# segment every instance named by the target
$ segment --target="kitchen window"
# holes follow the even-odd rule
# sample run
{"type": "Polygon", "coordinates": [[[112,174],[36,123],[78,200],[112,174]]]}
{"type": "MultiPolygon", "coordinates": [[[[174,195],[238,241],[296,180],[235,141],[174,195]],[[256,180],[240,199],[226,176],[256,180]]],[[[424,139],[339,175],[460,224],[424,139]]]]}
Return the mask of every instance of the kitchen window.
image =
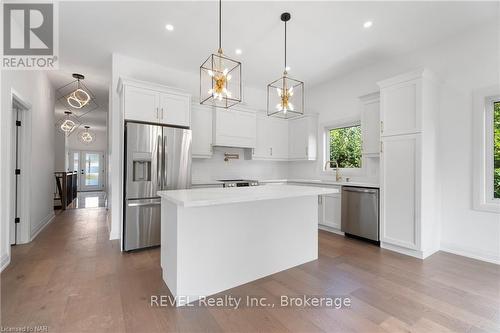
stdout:
{"type": "Polygon", "coordinates": [[[487,94],[493,91],[497,92],[500,91],[494,88],[475,94],[474,109],[474,136],[475,140],[474,159],[474,209],[496,212],[500,212],[500,95],[493,95],[487,94]]]}
{"type": "Polygon", "coordinates": [[[500,100],[493,102],[492,110],[493,114],[492,119],[493,133],[492,137],[493,141],[493,180],[493,198],[498,200],[500,197],[500,100]]]}
{"type": "MultiPolygon", "coordinates": [[[[361,168],[362,152],[361,127],[359,123],[347,125],[331,128],[326,128],[325,135],[326,136],[325,145],[327,149],[326,152],[325,161],[336,161],[339,168],[348,169],[357,169],[361,168]]],[[[334,162],[326,166],[329,169],[337,167],[334,162]]]]}

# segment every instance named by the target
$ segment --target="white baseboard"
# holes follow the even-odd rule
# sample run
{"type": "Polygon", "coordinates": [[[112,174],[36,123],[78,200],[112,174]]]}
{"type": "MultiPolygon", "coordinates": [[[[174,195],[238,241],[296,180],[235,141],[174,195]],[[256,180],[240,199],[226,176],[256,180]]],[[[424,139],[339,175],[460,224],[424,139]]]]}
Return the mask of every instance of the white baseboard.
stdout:
{"type": "Polygon", "coordinates": [[[380,242],[380,247],[391,251],[410,256],[420,259],[424,259],[439,251],[439,249],[425,251],[417,250],[410,249],[391,244],[383,242],[380,242]]]}
{"type": "Polygon", "coordinates": [[[1,258],[0,263],[0,272],[2,272],[10,263],[10,256],[8,254],[4,254],[1,258]]]}
{"type": "Polygon", "coordinates": [[[118,232],[116,232],[112,230],[110,233],[109,238],[111,240],[121,239],[120,238],[120,233],[118,232]]]}
{"type": "Polygon", "coordinates": [[[318,225],[318,229],[323,230],[329,232],[330,232],[343,236],[345,235],[344,232],[343,232],[339,230],[328,226],[322,225],[318,225]]]}
{"type": "Polygon", "coordinates": [[[30,240],[30,242],[37,237],[38,234],[49,224],[54,220],[55,216],[54,212],[52,210],[52,212],[40,221],[35,229],[31,231],[30,240]]]}
{"type": "Polygon", "coordinates": [[[484,251],[481,251],[476,249],[464,247],[459,245],[450,243],[442,242],[441,245],[441,249],[442,251],[462,256],[483,261],[495,264],[500,265],[500,253],[496,253],[484,251]]]}

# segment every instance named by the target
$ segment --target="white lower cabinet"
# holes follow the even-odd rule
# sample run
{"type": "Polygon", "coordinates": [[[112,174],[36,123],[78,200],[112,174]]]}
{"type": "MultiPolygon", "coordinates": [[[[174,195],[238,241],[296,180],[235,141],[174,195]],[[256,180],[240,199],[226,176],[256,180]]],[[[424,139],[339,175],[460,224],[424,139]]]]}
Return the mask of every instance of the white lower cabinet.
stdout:
{"type": "Polygon", "coordinates": [[[335,194],[323,195],[319,197],[319,206],[320,212],[319,217],[319,224],[340,231],[341,227],[341,193],[335,194]]]}
{"type": "Polygon", "coordinates": [[[192,119],[191,125],[192,133],[192,158],[209,158],[213,155],[212,144],[212,124],[213,108],[208,106],[204,106],[197,104],[193,104],[191,117],[192,119]]]}
{"type": "Polygon", "coordinates": [[[408,135],[385,137],[382,142],[383,151],[381,161],[381,206],[380,227],[381,241],[411,249],[419,249],[418,224],[418,217],[417,213],[419,209],[418,192],[418,184],[420,180],[417,178],[420,173],[420,166],[418,162],[420,147],[420,134],[408,135]]]}

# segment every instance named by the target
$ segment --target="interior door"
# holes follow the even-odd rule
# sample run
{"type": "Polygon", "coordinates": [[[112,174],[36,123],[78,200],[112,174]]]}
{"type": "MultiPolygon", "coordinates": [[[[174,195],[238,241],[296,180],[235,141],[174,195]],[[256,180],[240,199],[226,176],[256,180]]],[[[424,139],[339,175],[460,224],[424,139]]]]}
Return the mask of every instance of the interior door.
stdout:
{"type": "Polygon", "coordinates": [[[103,186],[103,182],[104,166],[103,164],[104,156],[103,152],[93,151],[82,151],[80,157],[80,166],[79,189],[81,191],[95,191],[102,190],[103,186]]]}

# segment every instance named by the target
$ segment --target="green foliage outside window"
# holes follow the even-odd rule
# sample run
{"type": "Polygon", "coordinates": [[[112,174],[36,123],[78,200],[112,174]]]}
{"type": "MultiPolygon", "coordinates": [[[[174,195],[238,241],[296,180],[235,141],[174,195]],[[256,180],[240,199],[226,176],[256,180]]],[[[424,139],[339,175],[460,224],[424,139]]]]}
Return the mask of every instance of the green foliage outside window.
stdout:
{"type": "Polygon", "coordinates": [[[493,116],[494,130],[494,198],[500,198],[500,101],[494,103],[494,112],[493,116]]]}
{"type": "MultiPolygon", "coordinates": [[[[361,126],[356,126],[333,129],[329,131],[330,149],[330,160],[337,161],[339,168],[361,168],[361,126]]],[[[335,167],[334,162],[331,167],[335,167]]]]}

